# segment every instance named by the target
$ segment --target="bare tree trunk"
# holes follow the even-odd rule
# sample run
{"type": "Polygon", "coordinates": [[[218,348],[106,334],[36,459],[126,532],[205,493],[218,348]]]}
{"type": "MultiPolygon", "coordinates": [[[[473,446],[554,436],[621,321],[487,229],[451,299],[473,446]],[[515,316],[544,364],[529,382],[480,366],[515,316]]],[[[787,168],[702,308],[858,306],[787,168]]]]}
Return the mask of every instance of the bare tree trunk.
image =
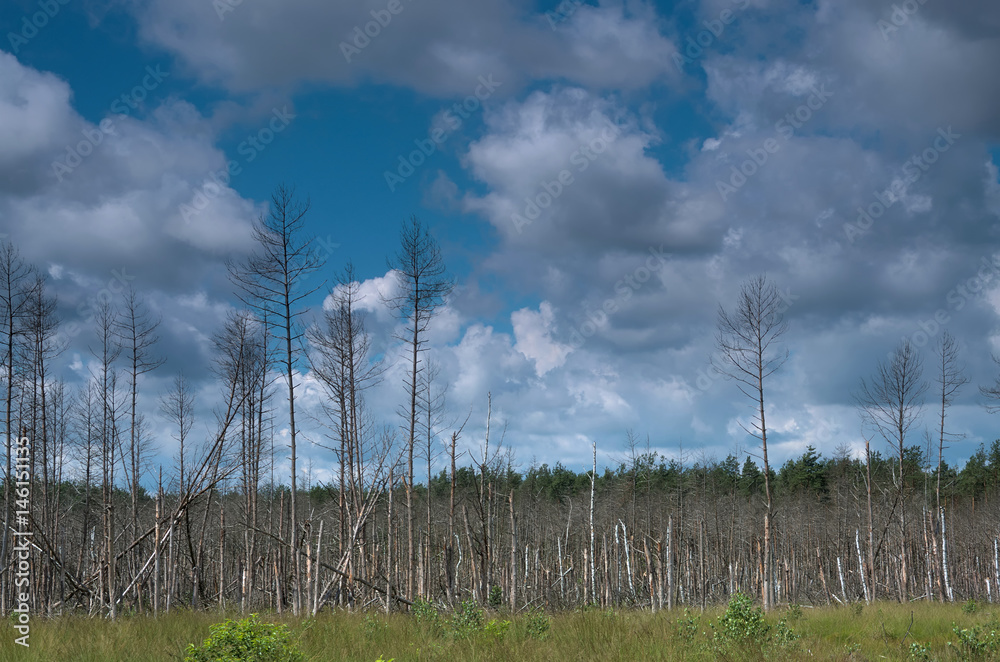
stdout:
{"type": "MultiPolygon", "coordinates": [[[[819,546],[816,546],[816,552],[818,572],[820,577],[822,586],[826,599],[826,603],[830,605],[830,591],[829,591],[825,574],[822,563],[822,558],[819,546]]],[[[864,577],[864,568],[859,559],[860,572],[862,577],[864,577]]]]}
{"type": "Polygon", "coordinates": [[[848,600],[845,587],[842,565],[840,556],[837,556],[837,563],[839,579],[840,581],[841,591],[845,604],[848,600]]]}
{"type": "Polygon", "coordinates": [[[634,600],[637,597],[634,586],[629,543],[626,527],[624,522],[620,520],[619,523],[622,529],[622,537],[625,555],[627,576],[630,594],[630,598],[634,600]]]}
{"type": "Polygon", "coordinates": [[[517,606],[517,543],[516,524],[514,506],[514,493],[512,489],[509,495],[511,540],[510,563],[510,572],[511,572],[509,592],[509,600],[510,608],[512,613],[516,612],[517,606]]]}
{"type": "Polygon", "coordinates": [[[5,364],[6,368],[5,403],[5,449],[6,464],[4,476],[4,489],[5,511],[0,547],[0,567],[5,569],[0,582],[0,612],[6,615],[9,601],[11,580],[6,569],[10,568],[8,541],[12,514],[12,476],[11,471],[12,445],[15,435],[13,428],[13,403],[15,388],[15,354],[23,334],[22,321],[26,314],[30,299],[27,283],[34,270],[21,258],[18,249],[8,240],[4,240],[0,248],[0,312],[3,316],[5,364]]]}
{"type": "Polygon", "coordinates": [[[324,520],[320,519],[316,545],[316,555],[317,561],[315,575],[315,582],[313,590],[313,598],[311,614],[314,618],[322,605],[323,599],[320,592],[320,588],[321,584],[320,579],[320,571],[321,567],[318,560],[322,558],[322,540],[323,536],[324,520]]]}
{"type": "Polygon", "coordinates": [[[867,605],[871,603],[868,587],[865,578],[865,574],[864,565],[862,561],[862,555],[860,543],[860,536],[859,531],[857,528],[855,541],[859,568],[859,575],[861,579],[864,597],[867,605]]]}
{"type": "Polygon", "coordinates": [[[865,466],[866,476],[867,516],[868,528],[867,547],[869,584],[871,588],[871,601],[877,600],[874,546],[874,529],[872,496],[873,486],[871,472],[871,461],[870,442],[866,437],[865,442],[866,462],[865,466]]]}
{"type": "Polygon", "coordinates": [[[597,601],[596,584],[595,559],[596,552],[595,541],[594,515],[595,501],[596,473],[596,442],[593,442],[593,468],[591,478],[590,511],[590,579],[591,599],[595,602],[597,601]]]}
{"type": "Polygon", "coordinates": [[[904,339],[893,353],[888,362],[879,361],[874,377],[869,381],[862,379],[859,391],[854,395],[864,421],[873,426],[886,440],[893,443],[897,452],[898,472],[896,483],[896,500],[899,510],[898,514],[900,533],[899,545],[900,565],[899,600],[905,603],[909,594],[906,513],[905,447],[906,434],[919,415],[922,397],[928,385],[921,381],[922,363],[915,349],[908,339],[904,339]]]}
{"type": "Polygon", "coordinates": [[[414,453],[416,426],[418,366],[419,334],[418,325],[414,322],[411,348],[412,352],[411,378],[415,384],[410,390],[410,404],[409,435],[407,446],[407,470],[405,488],[407,519],[407,559],[406,586],[407,596],[412,596],[414,592],[415,565],[414,531],[415,514],[413,507],[414,465],[414,453]]]}
{"type": "Polygon", "coordinates": [[[298,203],[292,189],[279,185],[272,196],[271,208],[268,216],[262,216],[254,223],[252,234],[258,249],[244,264],[227,263],[231,280],[239,287],[242,302],[262,315],[266,325],[270,315],[277,319],[270,323],[283,334],[276,340],[282,342],[284,375],[288,389],[289,440],[290,456],[290,504],[288,546],[292,573],[292,613],[297,616],[302,608],[302,590],[299,545],[297,490],[297,426],[295,416],[295,374],[298,354],[293,347],[302,336],[297,330],[297,318],[306,311],[293,309],[320,287],[306,290],[300,287],[308,277],[323,265],[312,249],[312,240],[298,241],[310,203],[298,203]]]}
{"type": "Polygon", "coordinates": [[[735,309],[731,314],[719,306],[717,343],[722,359],[713,360],[716,370],[739,382],[741,391],[754,399],[757,406],[756,419],[745,430],[761,442],[765,487],[766,507],[763,526],[762,593],[763,609],[768,610],[772,607],[774,599],[772,550],[773,506],[768,456],[764,390],[765,380],[777,371],[787,359],[788,353],[773,353],[772,347],[788,329],[782,318],[786,305],[777,287],[762,275],[746,280],[742,285],[735,309]]]}
{"type": "MultiPolygon", "coordinates": [[[[134,288],[130,287],[125,294],[123,313],[118,321],[117,330],[121,346],[127,353],[129,385],[129,440],[127,474],[130,495],[129,532],[133,542],[137,539],[139,526],[138,517],[138,503],[143,456],[143,420],[138,409],[138,381],[140,376],[155,369],[164,363],[165,359],[152,357],[150,351],[158,339],[155,332],[160,320],[151,318],[134,288]]],[[[135,546],[129,559],[133,565],[137,563],[142,551],[141,547],[135,546]]],[[[141,603],[138,583],[136,589],[137,602],[141,603]]]]}
{"type": "Polygon", "coordinates": [[[387,519],[387,540],[386,544],[387,548],[386,557],[387,557],[386,570],[387,583],[386,590],[386,603],[385,610],[387,614],[391,612],[392,598],[392,574],[391,570],[392,566],[393,538],[392,540],[393,523],[392,519],[393,513],[393,494],[395,485],[394,478],[394,468],[390,466],[389,475],[388,496],[387,519]]]}
{"type": "Polygon", "coordinates": [[[410,363],[406,384],[408,390],[407,471],[405,480],[407,519],[407,593],[413,595],[415,562],[413,493],[414,475],[413,459],[416,435],[418,397],[421,391],[421,372],[419,356],[426,341],[423,337],[429,321],[454,285],[445,275],[445,268],[437,243],[416,217],[411,217],[410,223],[402,226],[400,248],[390,266],[395,270],[403,293],[389,302],[409,324],[407,337],[401,339],[409,344],[410,363]]]}
{"type": "Polygon", "coordinates": [[[949,332],[945,331],[937,348],[938,369],[937,382],[940,389],[941,400],[938,453],[938,460],[935,491],[937,509],[941,517],[941,561],[938,585],[943,599],[947,594],[948,600],[952,600],[950,586],[942,591],[941,585],[942,579],[947,586],[946,535],[944,525],[944,509],[941,499],[941,482],[943,466],[943,452],[947,435],[945,424],[947,410],[960,388],[969,381],[959,360],[959,346],[949,332]]]}
{"type": "Polygon", "coordinates": [[[657,604],[655,595],[656,581],[656,575],[655,575],[648,543],[648,537],[643,537],[643,551],[646,564],[646,569],[651,612],[656,614],[657,608],[657,604]]]}
{"type": "Polygon", "coordinates": [[[224,589],[225,591],[225,517],[224,498],[220,497],[219,509],[220,513],[219,528],[220,526],[219,537],[218,582],[219,587],[218,600],[218,605],[220,610],[225,609],[224,589]]]}
{"type": "Polygon", "coordinates": [[[159,612],[160,586],[160,530],[162,515],[162,501],[163,497],[162,482],[162,468],[158,480],[158,486],[155,509],[154,556],[154,576],[153,599],[152,598],[154,616],[157,616],[159,612]]]}
{"type": "Polygon", "coordinates": [[[954,601],[954,598],[948,572],[947,547],[947,539],[945,525],[945,512],[943,508],[940,510],[941,534],[942,566],[943,578],[948,601],[954,601]]]}
{"type": "Polygon", "coordinates": [[[455,603],[457,588],[457,569],[453,564],[454,549],[451,544],[452,539],[459,541],[454,529],[455,515],[456,481],[456,450],[459,431],[452,433],[450,448],[450,480],[448,526],[448,543],[446,549],[447,589],[447,598],[450,605],[455,603]]]}

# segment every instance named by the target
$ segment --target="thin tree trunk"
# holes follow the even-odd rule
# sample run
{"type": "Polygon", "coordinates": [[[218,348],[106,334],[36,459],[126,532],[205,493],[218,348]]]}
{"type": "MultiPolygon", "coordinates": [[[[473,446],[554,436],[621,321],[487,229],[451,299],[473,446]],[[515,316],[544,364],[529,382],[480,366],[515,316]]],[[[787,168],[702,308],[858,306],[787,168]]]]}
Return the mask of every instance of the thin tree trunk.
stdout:
{"type": "Polygon", "coordinates": [[[155,508],[155,517],[156,515],[154,538],[154,569],[153,608],[154,616],[157,616],[159,611],[160,591],[160,529],[162,514],[162,501],[163,497],[162,484],[162,468],[158,480],[158,487],[155,508]]]}
{"type": "Polygon", "coordinates": [[[862,562],[862,555],[860,543],[860,537],[859,530],[856,528],[856,536],[855,540],[859,567],[859,575],[862,583],[863,593],[865,598],[866,604],[870,604],[871,601],[867,584],[865,577],[864,565],[862,562]]]}
{"type": "Polygon", "coordinates": [[[949,579],[947,552],[947,539],[945,525],[945,512],[943,508],[940,510],[941,532],[941,542],[943,578],[947,597],[950,602],[954,600],[952,589],[949,579]]]}
{"type": "Polygon", "coordinates": [[[667,539],[667,545],[666,562],[667,568],[666,572],[667,576],[667,606],[668,610],[673,609],[675,592],[674,585],[673,558],[674,554],[673,549],[673,530],[672,515],[668,516],[667,539]]]}
{"type": "Polygon", "coordinates": [[[517,606],[517,539],[516,524],[514,506],[514,493],[512,489],[509,495],[511,540],[510,565],[511,572],[509,592],[509,600],[510,608],[512,613],[516,612],[517,606]]]}
{"type": "Polygon", "coordinates": [[[597,598],[596,587],[595,557],[596,553],[595,540],[594,515],[595,501],[596,473],[596,442],[593,442],[593,470],[591,478],[590,511],[590,564],[591,598],[596,602],[597,598]]]}
{"type": "Polygon", "coordinates": [[[393,529],[393,504],[394,480],[394,470],[391,466],[389,473],[388,497],[387,516],[387,540],[386,545],[387,549],[386,556],[387,560],[386,567],[386,601],[385,610],[387,614],[391,612],[392,598],[392,561],[393,539],[392,535],[393,529]]]}

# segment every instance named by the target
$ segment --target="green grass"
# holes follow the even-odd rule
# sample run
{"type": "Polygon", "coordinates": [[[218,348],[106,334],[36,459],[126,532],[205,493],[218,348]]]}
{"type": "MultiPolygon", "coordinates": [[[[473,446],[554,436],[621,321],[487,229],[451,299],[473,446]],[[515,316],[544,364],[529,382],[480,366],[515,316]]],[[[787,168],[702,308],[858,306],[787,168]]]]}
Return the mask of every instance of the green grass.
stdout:
{"type": "MultiPolygon", "coordinates": [[[[531,618],[486,612],[483,628],[472,631],[455,629],[447,613],[437,621],[405,615],[326,613],[311,621],[261,614],[262,621],[285,623],[299,636],[299,647],[308,660],[394,660],[543,661],[548,662],[594,660],[766,660],[770,662],[804,659],[853,661],[922,659],[911,657],[910,645],[915,642],[928,648],[927,660],[960,660],[959,640],[951,627],[997,626],[1000,609],[986,604],[970,614],[959,605],[918,602],[908,604],[880,603],[862,607],[831,607],[775,610],[765,617],[773,633],[780,618],[800,636],[792,644],[768,643],[759,646],[732,644],[712,637],[725,607],[705,611],[650,612],[589,610],[551,615],[551,627],[546,633],[531,629],[531,618]],[[686,638],[677,622],[687,619],[686,638]]],[[[17,634],[8,621],[0,625],[0,660],[131,662],[180,661],[188,643],[201,643],[209,633],[209,626],[229,618],[242,618],[239,614],[175,612],[157,619],[142,616],[122,617],[117,622],[76,616],[48,620],[32,618],[29,650],[13,643],[17,634]]],[[[978,659],[1000,659],[998,652],[978,659]]]]}

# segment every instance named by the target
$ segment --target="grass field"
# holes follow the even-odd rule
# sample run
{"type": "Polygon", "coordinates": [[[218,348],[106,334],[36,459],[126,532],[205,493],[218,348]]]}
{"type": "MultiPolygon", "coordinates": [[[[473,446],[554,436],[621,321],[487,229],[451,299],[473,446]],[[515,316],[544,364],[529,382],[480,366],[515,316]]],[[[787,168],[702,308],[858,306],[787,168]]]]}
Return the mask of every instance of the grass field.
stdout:
{"type": "MultiPolygon", "coordinates": [[[[425,609],[419,618],[409,615],[325,613],[311,620],[262,615],[262,621],[288,624],[306,660],[464,660],[484,661],[677,660],[920,660],[1000,659],[999,610],[990,605],[970,606],[917,602],[909,604],[883,603],[864,606],[777,609],[761,621],[754,621],[756,610],[731,618],[733,607],[699,611],[646,612],[589,610],[544,616],[538,613],[511,617],[501,612],[467,613],[465,620],[425,609]],[[953,632],[953,625],[967,632],[961,636],[953,632]]],[[[159,618],[125,616],[116,622],[78,616],[32,620],[28,650],[14,643],[17,634],[8,621],[0,627],[0,660],[32,660],[42,662],[110,661],[149,662],[183,659],[186,645],[204,641],[211,625],[240,615],[175,611],[159,618]]]]}

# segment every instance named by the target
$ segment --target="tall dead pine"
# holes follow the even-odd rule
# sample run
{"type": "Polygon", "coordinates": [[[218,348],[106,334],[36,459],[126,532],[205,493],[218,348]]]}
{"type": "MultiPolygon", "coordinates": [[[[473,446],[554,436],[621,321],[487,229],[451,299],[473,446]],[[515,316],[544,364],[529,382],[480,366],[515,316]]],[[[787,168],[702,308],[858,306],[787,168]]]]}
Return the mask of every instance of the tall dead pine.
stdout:
{"type": "Polygon", "coordinates": [[[760,442],[764,474],[766,506],[763,527],[763,551],[762,598],[764,609],[770,609],[774,600],[772,545],[773,505],[768,454],[765,397],[765,383],[784,363],[788,355],[787,350],[781,351],[779,341],[788,328],[782,317],[787,305],[776,286],[762,274],[744,281],[734,307],[730,312],[720,306],[718,313],[716,342],[719,353],[711,360],[717,371],[736,382],[741,392],[754,403],[755,414],[745,431],[760,442]]]}
{"type": "Polygon", "coordinates": [[[310,202],[298,200],[293,190],[281,184],[273,193],[268,214],[260,216],[253,224],[252,237],[256,245],[254,252],[243,261],[229,261],[227,265],[231,279],[237,287],[240,300],[266,321],[281,355],[283,375],[287,383],[289,428],[290,468],[290,507],[288,545],[292,570],[292,605],[294,614],[298,615],[302,607],[301,561],[298,547],[299,533],[297,522],[297,428],[295,416],[296,385],[295,378],[299,361],[301,332],[298,320],[306,311],[301,303],[322,286],[305,287],[309,277],[323,265],[312,245],[312,239],[301,238],[310,202]]]}

